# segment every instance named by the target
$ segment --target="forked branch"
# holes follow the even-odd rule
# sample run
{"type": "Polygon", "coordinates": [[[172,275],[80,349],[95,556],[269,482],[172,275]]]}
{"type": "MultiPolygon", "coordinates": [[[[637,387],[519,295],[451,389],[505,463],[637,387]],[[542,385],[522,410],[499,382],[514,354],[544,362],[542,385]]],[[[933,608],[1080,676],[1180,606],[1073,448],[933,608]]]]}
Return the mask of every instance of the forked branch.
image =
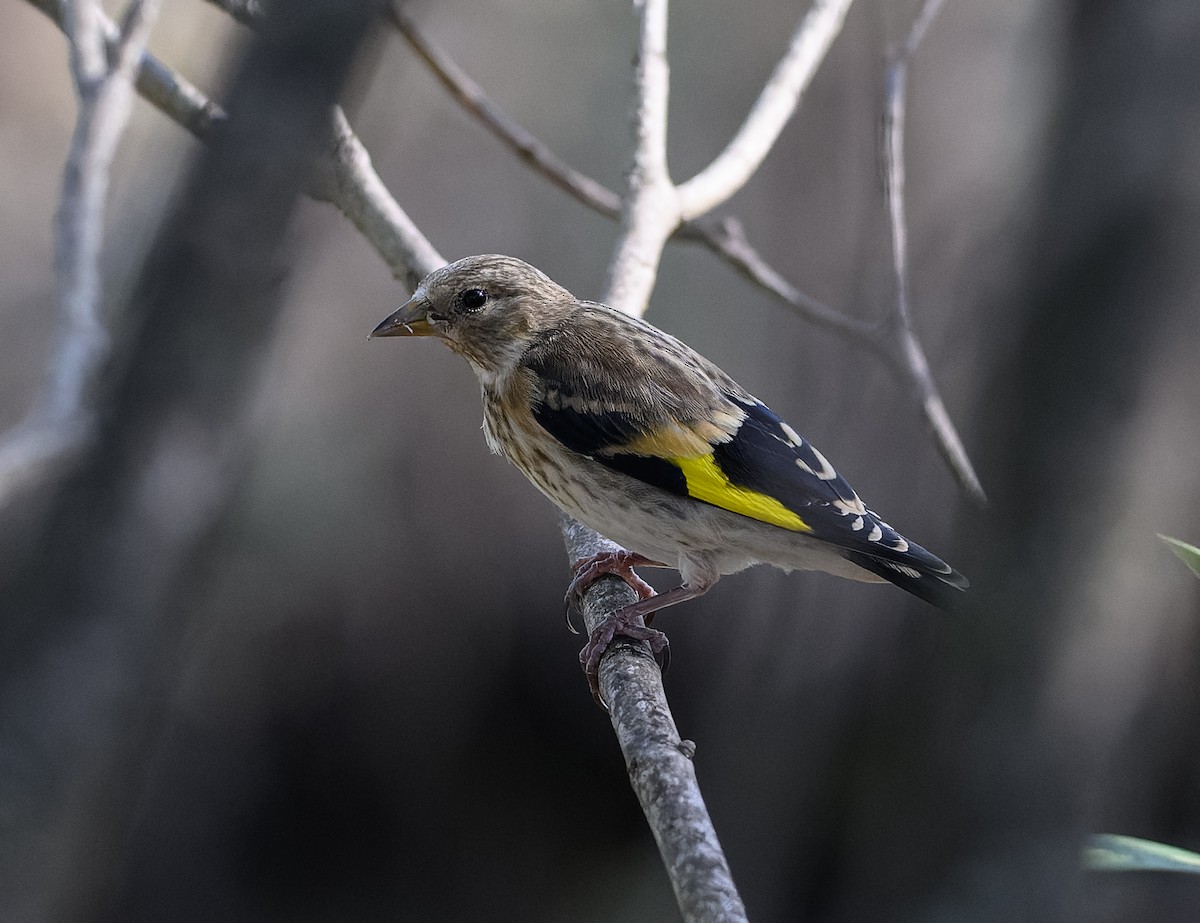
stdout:
{"type": "Polygon", "coordinates": [[[24,420],[0,438],[0,507],[18,490],[40,481],[57,463],[81,447],[94,429],[94,414],[87,400],[99,370],[109,353],[110,337],[101,319],[102,289],[99,265],[110,167],[132,107],[133,82],[157,8],[157,0],[129,0],[119,27],[109,21],[97,0],[78,0],[60,5],[47,2],[40,7],[53,15],[68,37],[70,67],[78,101],[78,114],[63,173],[62,192],[57,216],[55,269],[60,313],[60,333],[41,393],[24,420]]]}

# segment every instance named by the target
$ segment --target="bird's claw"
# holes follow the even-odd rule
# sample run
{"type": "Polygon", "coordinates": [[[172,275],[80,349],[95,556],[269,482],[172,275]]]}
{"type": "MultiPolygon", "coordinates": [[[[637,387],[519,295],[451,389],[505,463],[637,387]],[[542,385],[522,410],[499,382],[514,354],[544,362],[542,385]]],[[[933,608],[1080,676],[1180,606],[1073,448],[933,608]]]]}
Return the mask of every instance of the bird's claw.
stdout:
{"type": "MultiPolygon", "coordinates": [[[[572,566],[573,578],[567,589],[564,600],[566,624],[572,633],[579,634],[571,619],[572,609],[577,608],[586,590],[600,577],[609,574],[620,576],[638,595],[641,600],[655,596],[657,592],[632,569],[636,566],[663,566],[658,563],[636,553],[622,549],[617,551],[606,551],[579,560],[572,566]]],[[[650,621],[653,616],[647,616],[646,621],[650,621]]]]}
{"type": "Polygon", "coordinates": [[[598,668],[605,651],[617,637],[646,642],[661,670],[665,673],[670,661],[669,641],[663,632],[646,627],[642,622],[635,604],[615,611],[593,630],[587,643],[580,651],[579,659],[587,678],[594,701],[604,710],[609,710],[599,690],[598,668]]]}

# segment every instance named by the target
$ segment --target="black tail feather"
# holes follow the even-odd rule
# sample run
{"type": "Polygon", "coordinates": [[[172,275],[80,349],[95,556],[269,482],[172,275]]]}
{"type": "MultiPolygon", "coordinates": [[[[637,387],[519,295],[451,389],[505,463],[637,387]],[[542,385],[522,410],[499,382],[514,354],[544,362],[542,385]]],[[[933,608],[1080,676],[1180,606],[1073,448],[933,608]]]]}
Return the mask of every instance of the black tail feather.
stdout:
{"type": "Polygon", "coordinates": [[[843,550],[842,555],[851,562],[941,609],[951,611],[962,602],[964,591],[969,584],[964,576],[951,568],[944,572],[907,563],[903,563],[852,550],[843,550]]]}

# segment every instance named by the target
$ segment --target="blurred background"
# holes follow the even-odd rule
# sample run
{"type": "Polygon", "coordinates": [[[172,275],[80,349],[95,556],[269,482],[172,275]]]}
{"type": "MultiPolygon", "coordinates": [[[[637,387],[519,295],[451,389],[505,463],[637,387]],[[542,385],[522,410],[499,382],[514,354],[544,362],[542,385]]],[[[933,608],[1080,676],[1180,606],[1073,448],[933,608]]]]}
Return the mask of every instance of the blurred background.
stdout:
{"type": "MultiPolygon", "coordinates": [[[[881,515],[972,578],[974,611],[947,616],[893,589],[757,568],[660,617],[674,650],[665,688],[752,920],[1195,919],[1200,883],[1153,874],[1100,877],[1077,872],[1082,837],[1104,829],[1200,848],[1200,585],[1155,533],[1200,543],[1200,309],[1200,83],[1200,14],[1191,2],[994,3],[949,2],[911,65],[907,152],[914,316],[936,378],[993,502],[976,508],[947,473],[906,386],[862,347],[808,325],[695,245],[669,246],[647,317],[709,356],[813,441],[881,515]]],[[[477,385],[467,365],[433,342],[367,341],[366,334],[409,294],[335,209],[302,199],[288,227],[275,316],[253,345],[255,371],[238,395],[245,412],[226,435],[242,447],[212,526],[178,558],[145,560],[162,584],[138,619],[103,601],[68,622],[8,605],[0,782],[5,919],[238,920],[660,920],[678,913],[605,716],[592,705],[561,610],[568,572],[555,510],[483,442],[477,385]]],[[[397,35],[380,25],[363,46],[342,99],[379,172],[401,204],[446,258],[501,251],[532,262],[581,297],[600,297],[616,229],[533,174],[456,106],[397,35]]],[[[918,3],[858,2],[802,105],[759,174],[727,207],[770,263],[810,295],[859,318],[885,318],[894,300],[879,151],[885,56],[906,33],[918,3]]],[[[406,9],[507,112],[578,169],[617,189],[628,160],[633,15],[628,4],[557,0],[412,2],[406,9]]],[[[30,4],[9,0],[0,14],[0,426],[16,425],[35,400],[56,335],[52,226],[75,109],[63,36],[30,4]]],[[[763,1],[672,10],[670,166],[677,181],[703,167],[736,129],[803,12],[803,4],[763,1]]],[[[114,164],[104,262],[115,317],[205,148],[141,101],[114,164]]],[[[214,7],[196,0],[166,4],[149,47],[219,101],[251,37],[214,7]]],[[[169,520],[199,487],[186,466],[170,470],[155,514],[169,520]]],[[[50,499],[0,521],[10,551],[31,535],[50,499]]],[[[13,550],[29,578],[54,583],[63,568],[13,550]]],[[[200,361],[221,362],[216,339],[193,344],[200,361]]],[[[647,574],[662,589],[675,574],[647,574]]]]}

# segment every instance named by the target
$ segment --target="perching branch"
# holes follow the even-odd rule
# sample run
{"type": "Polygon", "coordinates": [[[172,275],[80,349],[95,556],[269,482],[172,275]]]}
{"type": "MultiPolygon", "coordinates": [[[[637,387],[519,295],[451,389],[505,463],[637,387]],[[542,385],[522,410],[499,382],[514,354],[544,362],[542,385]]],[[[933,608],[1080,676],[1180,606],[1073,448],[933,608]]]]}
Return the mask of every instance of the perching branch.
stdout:
{"type": "Polygon", "coordinates": [[[55,8],[54,15],[68,37],[70,68],[80,107],[64,170],[61,200],[56,219],[55,268],[62,328],[43,389],[29,415],[0,440],[0,506],[17,489],[42,479],[54,463],[74,453],[90,438],[95,421],[87,400],[99,370],[109,353],[110,339],[99,314],[103,295],[99,267],[110,166],[131,112],[134,76],[158,8],[157,0],[130,0],[118,29],[107,18],[97,0],[77,0],[55,8]]]}
{"type": "MultiPolygon", "coordinates": [[[[599,665],[600,687],[624,756],[630,779],[657,844],[685,921],[745,921],[745,911],[706,808],[691,760],[693,748],[681,741],[663,690],[661,674],[644,643],[621,642],[607,650],[599,665]]],[[[644,314],[665,243],[679,223],[677,197],[667,171],[668,62],[666,56],[667,0],[641,0],[636,65],[633,162],[622,197],[621,232],[610,265],[605,303],[634,315],[644,314]]],[[[617,578],[592,583],[582,598],[582,615],[589,634],[617,610],[635,601],[633,591],[617,578]]],[[[615,545],[591,529],[564,517],[563,532],[571,565],[615,545]]]]}
{"type": "MultiPolygon", "coordinates": [[[[935,443],[960,487],[976,502],[984,503],[984,495],[958,434],[946,410],[911,322],[898,328],[896,322],[872,323],[838,312],[801,291],[774,269],[749,242],[737,218],[704,216],[679,223],[670,237],[700,242],[741,275],[779,300],[808,322],[840,334],[875,353],[899,377],[908,381],[915,391],[935,443]]],[[[584,205],[601,214],[614,218],[620,215],[620,196],[567,164],[521,125],[506,114],[446,53],[424,35],[395,2],[388,9],[394,25],[453,97],[529,166],[584,205]]],[[[795,49],[812,47],[816,39],[805,39],[802,28],[794,37],[789,53],[774,72],[798,73],[796,61],[803,60],[795,49]],[[784,66],[790,59],[791,69],[784,66]]],[[[818,21],[818,37],[828,38],[834,11],[826,7],[818,21]]],[[[925,13],[914,29],[914,34],[922,34],[930,19],[925,13]]],[[[812,78],[805,63],[805,83],[812,78]]]]}
{"type": "MultiPolygon", "coordinates": [[[[599,666],[600,691],[609,705],[611,721],[628,768],[631,784],[642,806],[668,872],[684,921],[745,921],[746,914],[701,795],[692,758],[696,745],[680,738],[663,690],[660,671],[645,645],[617,637],[599,666]]],[[[582,615],[589,629],[617,609],[636,601],[636,593],[620,578],[609,574],[594,583],[585,594],[582,615]]],[[[571,564],[600,552],[619,550],[619,546],[564,515],[562,528],[571,564]]]]}

